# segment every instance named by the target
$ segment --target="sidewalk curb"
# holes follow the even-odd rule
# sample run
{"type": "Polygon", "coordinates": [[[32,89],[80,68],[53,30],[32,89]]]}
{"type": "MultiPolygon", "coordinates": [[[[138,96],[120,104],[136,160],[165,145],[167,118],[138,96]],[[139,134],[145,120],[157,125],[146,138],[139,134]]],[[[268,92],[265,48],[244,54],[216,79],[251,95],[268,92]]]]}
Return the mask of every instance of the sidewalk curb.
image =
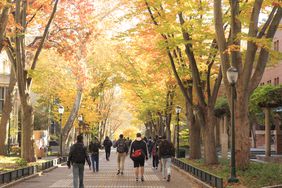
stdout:
{"type": "Polygon", "coordinates": [[[7,184],[5,184],[1,186],[0,187],[1,188],[5,188],[12,187],[12,186],[22,182],[29,179],[39,176],[43,173],[47,173],[57,168],[58,168],[58,166],[55,166],[51,167],[48,169],[41,171],[43,172],[38,172],[29,176],[22,178],[19,179],[14,181],[7,184]]]}
{"type": "Polygon", "coordinates": [[[192,179],[192,181],[196,183],[202,188],[213,188],[213,187],[207,184],[196,178],[190,174],[176,166],[172,165],[171,166],[171,167],[179,172],[184,175],[190,177],[188,178],[192,179]]]}

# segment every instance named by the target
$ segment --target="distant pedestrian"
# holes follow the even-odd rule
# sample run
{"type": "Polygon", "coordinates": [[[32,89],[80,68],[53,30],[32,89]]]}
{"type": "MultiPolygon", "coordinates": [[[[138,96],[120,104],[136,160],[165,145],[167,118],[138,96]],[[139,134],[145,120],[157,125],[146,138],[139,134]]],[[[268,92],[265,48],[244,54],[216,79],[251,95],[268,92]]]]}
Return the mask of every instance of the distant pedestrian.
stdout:
{"type": "Polygon", "coordinates": [[[72,164],[73,168],[73,187],[76,188],[84,188],[83,178],[84,176],[84,170],[85,160],[86,160],[89,166],[89,167],[91,171],[91,165],[87,151],[86,147],[84,147],[83,141],[83,137],[82,135],[78,135],[77,138],[77,142],[73,145],[70,148],[69,157],[67,163],[67,164],[70,169],[72,164]]]}
{"type": "Polygon", "coordinates": [[[141,133],[137,133],[136,137],[138,137],[132,142],[130,150],[130,156],[134,163],[135,172],[136,180],[137,182],[139,179],[139,172],[140,170],[141,180],[143,183],[144,179],[144,167],[145,159],[148,160],[148,151],[146,143],[142,140],[141,135],[141,133]]]}
{"type": "Polygon", "coordinates": [[[173,144],[167,140],[165,135],[161,138],[163,139],[159,146],[159,157],[161,158],[162,168],[162,172],[163,178],[167,180],[169,183],[171,176],[171,159],[174,155],[175,157],[175,150],[173,144]]]}
{"type": "Polygon", "coordinates": [[[89,147],[89,151],[91,155],[91,160],[93,172],[98,172],[99,170],[99,150],[101,147],[101,146],[100,142],[99,142],[97,137],[96,136],[92,142],[91,141],[89,147]]]}
{"type": "Polygon", "coordinates": [[[151,135],[148,140],[147,146],[148,146],[149,156],[151,159],[152,153],[152,151],[154,143],[151,137],[151,135]]]}
{"type": "Polygon", "coordinates": [[[126,143],[126,141],[123,137],[123,134],[121,134],[120,133],[119,138],[116,142],[115,141],[114,148],[117,148],[117,154],[118,170],[117,175],[121,174],[122,175],[123,175],[124,169],[124,164],[126,156],[128,152],[128,147],[126,143]]]}
{"type": "Polygon", "coordinates": [[[132,140],[128,137],[127,136],[126,143],[128,148],[130,148],[132,140]]]}
{"type": "Polygon", "coordinates": [[[157,170],[158,169],[159,161],[159,146],[160,140],[158,136],[156,136],[153,143],[152,152],[151,150],[152,156],[152,164],[153,168],[157,170]]]}
{"type": "Polygon", "coordinates": [[[103,145],[105,149],[106,156],[106,160],[109,161],[110,153],[111,153],[111,149],[112,145],[113,145],[111,140],[110,140],[108,136],[107,135],[104,141],[103,140],[103,145]]]}

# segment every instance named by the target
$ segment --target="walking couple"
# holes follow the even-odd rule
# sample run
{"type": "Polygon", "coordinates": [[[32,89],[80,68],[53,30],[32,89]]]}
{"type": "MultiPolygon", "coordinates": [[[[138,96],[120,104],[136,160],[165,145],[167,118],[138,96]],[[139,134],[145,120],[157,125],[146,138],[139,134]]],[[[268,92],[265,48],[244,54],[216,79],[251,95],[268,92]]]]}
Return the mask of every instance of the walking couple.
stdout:
{"type": "Polygon", "coordinates": [[[127,140],[125,140],[123,134],[119,134],[119,139],[115,142],[114,146],[117,150],[117,156],[118,170],[117,175],[123,175],[124,173],[124,167],[125,159],[129,151],[129,147],[130,147],[130,157],[133,160],[134,164],[136,180],[137,182],[139,179],[139,172],[141,177],[141,181],[144,181],[144,169],[145,159],[148,160],[148,151],[146,143],[143,141],[140,133],[137,133],[136,138],[136,140],[132,142],[130,146],[129,145],[127,140]]]}
{"type": "Polygon", "coordinates": [[[139,172],[141,177],[141,181],[144,181],[144,169],[145,159],[148,160],[148,151],[146,143],[143,141],[140,133],[137,133],[136,138],[136,140],[131,143],[131,146],[129,146],[127,141],[124,139],[123,134],[120,135],[118,140],[114,143],[114,148],[117,148],[117,156],[118,170],[117,175],[121,174],[122,176],[124,173],[124,162],[129,150],[128,148],[130,147],[130,158],[133,160],[134,164],[136,180],[137,182],[139,179],[139,172]]]}

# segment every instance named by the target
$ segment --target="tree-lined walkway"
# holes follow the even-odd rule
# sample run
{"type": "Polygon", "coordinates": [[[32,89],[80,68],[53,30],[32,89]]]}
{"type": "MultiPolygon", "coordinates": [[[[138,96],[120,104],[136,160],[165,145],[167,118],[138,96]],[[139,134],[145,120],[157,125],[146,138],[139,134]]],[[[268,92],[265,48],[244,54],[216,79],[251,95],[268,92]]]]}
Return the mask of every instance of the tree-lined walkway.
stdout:
{"type": "MultiPolygon", "coordinates": [[[[103,153],[100,154],[100,168],[98,173],[94,173],[88,169],[88,166],[85,166],[85,175],[84,180],[85,188],[132,188],[136,187],[149,188],[169,188],[173,187],[182,188],[195,188],[199,187],[198,185],[193,183],[188,177],[172,169],[172,177],[171,182],[167,182],[161,178],[161,174],[159,170],[153,170],[151,167],[151,160],[149,159],[146,164],[145,169],[145,177],[144,175],[145,182],[136,182],[133,168],[133,164],[131,160],[127,157],[125,164],[125,168],[124,175],[116,176],[117,168],[116,155],[113,151],[111,156],[110,161],[106,161],[103,153]]],[[[72,171],[65,166],[62,166],[48,173],[46,173],[41,176],[27,180],[12,187],[19,188],[61,188],[72,187],[72,171]]]]}

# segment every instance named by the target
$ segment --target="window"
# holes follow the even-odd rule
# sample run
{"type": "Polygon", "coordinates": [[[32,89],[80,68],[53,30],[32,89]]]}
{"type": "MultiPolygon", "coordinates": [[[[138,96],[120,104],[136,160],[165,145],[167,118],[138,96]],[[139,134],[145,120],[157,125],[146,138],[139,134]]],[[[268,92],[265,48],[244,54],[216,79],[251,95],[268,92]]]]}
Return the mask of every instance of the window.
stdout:
{"type": "Polygon", "coordinates": [[[263,86],[264,84],[264,82],[263,82],[259,85],[263,86]]]}
{"type": "Polygon", "coordinates": [[[277,41],[274,41],[274,49],[275,51],[279,51],[279,40],[275,40],[277,41]]]}
{"type": "Polygon", "coordinates": [[[267,84],[271,84],[271,80],[269,80],[268,79],[267,84]]]}
{"type": "Polygon", "coordinates": [[[0,87],[0,114],[2,114],[4,105],[5,92],[5,88],[4,87],[0,87]]]}

